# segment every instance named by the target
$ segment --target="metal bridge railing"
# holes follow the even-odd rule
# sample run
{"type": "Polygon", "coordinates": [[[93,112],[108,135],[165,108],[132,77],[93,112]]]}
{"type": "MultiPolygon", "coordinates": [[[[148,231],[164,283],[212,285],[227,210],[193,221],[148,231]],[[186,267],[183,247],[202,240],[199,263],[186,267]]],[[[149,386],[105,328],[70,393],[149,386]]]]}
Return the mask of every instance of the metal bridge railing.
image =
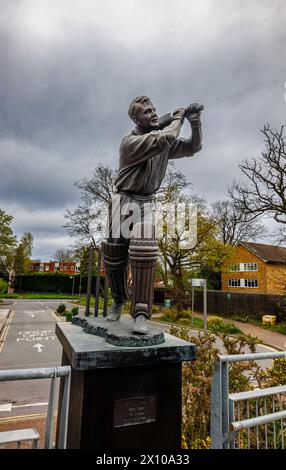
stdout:
{"type": "MultiPolygon", "coordinates": [[[[70,390],[71,368],[70,366],[59,366],[61,367],[25,369],[7,370],[0,370],[0,381],[11,381],[24,380],[37,379],[52,378],[50,389],[46,424],[44,449],[49,449],[53,448],[53,420],[55,411],[56,387],[56,379],[60,377],[64,377],[64,386],[61,404],[61,408],[58,413],[60,417],[58,442],[57,449],[65,449],[66,445],[68,417],[70,390]]],[[[0,438],[0,444],[1,442],[1,436],[0,438]]]]}
{"type": "Polygon", "coordinates": [[[284,449],[284,442],[286,435],[286,385],[261,389],[259,388],[249,391],[231,394],[229,392],[228,375],[228,364],[232,362],[251,361],[256,361],[270,359],[282,358],[286,359],[286,352],[278,352],[276,353],[262,353],[219,356],[214,369],[211,397],[211,448],[215,449],[242,448],[280,448],[284,449]]]}

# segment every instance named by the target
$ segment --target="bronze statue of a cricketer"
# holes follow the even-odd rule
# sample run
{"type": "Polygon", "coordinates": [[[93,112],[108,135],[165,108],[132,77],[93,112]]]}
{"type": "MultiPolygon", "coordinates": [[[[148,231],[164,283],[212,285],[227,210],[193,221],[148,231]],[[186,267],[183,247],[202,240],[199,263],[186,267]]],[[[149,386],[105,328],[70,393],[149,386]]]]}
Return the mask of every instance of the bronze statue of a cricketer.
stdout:
{"type": "Polygon", "coordinates": [[[119,207],[120,214],[116,224],[116,230],[120,224],[119,234],[115,236],[113,232],[115,216],[111,206],[109,213],[109,237],[101,243],[105,268],[108,276],[114,302],[107,312],[107,321],[119,321],[124,302],[129,297],[127,282],[128,264],[130,259],[132,282],[132,309],[131,314],[134,320],[133,334],[148,334],[146,320],[151,318],[154,284],[154,276],[158,250],[155,234],[155,196],[164,178],[169,160],[192,156],[202,148],[202,136],[200,115],[203,107],[197,103],[192,104],[185,108],[176,109],[168,122],[163,123],[158,117],[154,105],[147,96],[141,96],[134,99],[129,106],[128,114],[136,125],[135,129],[121,141],[120,149],[119,172],[115,182],[116,194],[120,200],[119,207]],[[133,217],[132,230],[129,238],[120,225],[126,221],[129,211],[134,209],[134,202],[138,209],[136,218],[133,217]],[[190,122],[192,133],[189,139],[178,137],[185,118],[190,122]]]}

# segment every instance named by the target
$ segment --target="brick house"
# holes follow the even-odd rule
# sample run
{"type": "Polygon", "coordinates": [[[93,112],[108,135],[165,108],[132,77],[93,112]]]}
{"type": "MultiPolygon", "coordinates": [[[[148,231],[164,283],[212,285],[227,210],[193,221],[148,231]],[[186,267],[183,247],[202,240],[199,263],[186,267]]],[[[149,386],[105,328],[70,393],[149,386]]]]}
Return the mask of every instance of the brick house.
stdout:
{"type": "Polygon", "coordinates": [[[30,272],[41,272],[45,273],[52,272],[58,272],[71,275],[78,274],[79,274],[80,270],[80,263],[72,262],[55,262],[57,261],[44,262],[36,261],[38,262],[34,262],[30,263],[30,272]]]}
{"type": "Polygon", "coordinates": [[[241,242],[235,247],[231,265],[229,266],[229,270],[221,274],[222,290],[231,292],[279,294],[286,294],[286,247],[277,247],[277,246],[248,242],[241,242]]]}

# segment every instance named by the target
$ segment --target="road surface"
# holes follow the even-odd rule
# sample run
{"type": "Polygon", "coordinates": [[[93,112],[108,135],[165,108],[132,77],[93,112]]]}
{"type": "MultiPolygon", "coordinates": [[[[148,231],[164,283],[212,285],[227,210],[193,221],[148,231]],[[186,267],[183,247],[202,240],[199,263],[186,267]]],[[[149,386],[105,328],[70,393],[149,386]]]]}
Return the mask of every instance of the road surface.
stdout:
{"type": "MultiPolygon", "coordinates": [[[[0,343],[0,370],[7,369],[49,367],[59,366],[61,364],[62,348],[55,334],[55,327],[57,319],[54,313],[61,300],[27,300],[21,299],[14,302],[12,306],[13,311],[10,315],[5,333],[1,338],[6,340],[0,343]]],[[[15,416],[46,413],[49,394],[50,379],[39,379],[23,381],[0,382],[0,419],[15,416]]],[[[273,350],[266,346],[259,345],[256,352],[263,352],[273,350]]],[[[164,331],[169,331],[169,326],[165,324],[159,324],[164,331]]],[[[191,331],[190,336],[198,335],[198,331],[191,331]]],[[[270,365],[270,361],[263,361],[264,365],[270,365]]],[[[218,344],[219,349],[224,353],[220,344],[218,344]]],[[[159,326],[156,321],[155,326],[159,326]]]]}
{"type": "MultiPolygon", "coordinates": [[[[61,301],[21,300],[14,301],[5,334],[5,341],[1,343],[0,350],[0,369],[8,369],[50,367],[61,365],[62,348],[55,334],[56,319],[54,312],[61,301]]],[[[0,418],[10,416],[40,413],[46,412],[49,392],[50,379],[40,379],[20,381],[0,382],[0,418]]]]}

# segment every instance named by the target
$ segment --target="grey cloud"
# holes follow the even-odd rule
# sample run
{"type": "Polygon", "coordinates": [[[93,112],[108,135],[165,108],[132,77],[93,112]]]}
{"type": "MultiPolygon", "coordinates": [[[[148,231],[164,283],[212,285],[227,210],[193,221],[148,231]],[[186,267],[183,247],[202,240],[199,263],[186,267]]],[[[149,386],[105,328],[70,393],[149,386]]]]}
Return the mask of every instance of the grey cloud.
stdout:
{"type": "MultiPolygon", "coordinates": [[[[246,156],[259,154],[264,145],[258,130],[267,122],[278,128],[285,120],[286,103],[284,99],[286,75],[285,68],[285,9],[283,0],[225,1],[168,1],[168,9],[165,0],[137,2],[125,0],[119,3],[109,0],[82,1],[60,0],[54,4],[39,1],[2,2],[3,17],[0,21],[0,57],[2,74],[0,84],[0,200],[24,205],[28,214],[30,208],[55,209],[64,212],[64,208],[77,204],[78,192],[73,186],[74,181],[90,174],[97,163],[103,162],[116,167],[118,160],[118,149],[121,139],[133,127],[126,113],[129,102],[136,95],[149,94],[161,115],[196,100],[204,104],[203,123],[204,144],[202,152],[194,158],[179,161],[175,164],[186,173],[194,184],[194,190],[211,201],[226,197],[228,184],[240,175],[237,163],[246,156]]],[[[188,125],[184,126],[183,135],[189,135],[188,125]]],[[[43,222],[43,233],[48,229],[43,222]]],[[[54,231],[59,226],[55,220],[54,231]]]]}
{"type": "Polygon", "coordinates": [[[1,166],[0,201],[12,201],[32,207],[42,207],[44,208],[63,207],[68,203],[73,201],[76,202],[78,196],[73,185],[72,174],[80,174],[76,167],[62,160],[60,156],[38,148],[26,143],[20,143],[8,140],[0,140],[1,166]]]}

